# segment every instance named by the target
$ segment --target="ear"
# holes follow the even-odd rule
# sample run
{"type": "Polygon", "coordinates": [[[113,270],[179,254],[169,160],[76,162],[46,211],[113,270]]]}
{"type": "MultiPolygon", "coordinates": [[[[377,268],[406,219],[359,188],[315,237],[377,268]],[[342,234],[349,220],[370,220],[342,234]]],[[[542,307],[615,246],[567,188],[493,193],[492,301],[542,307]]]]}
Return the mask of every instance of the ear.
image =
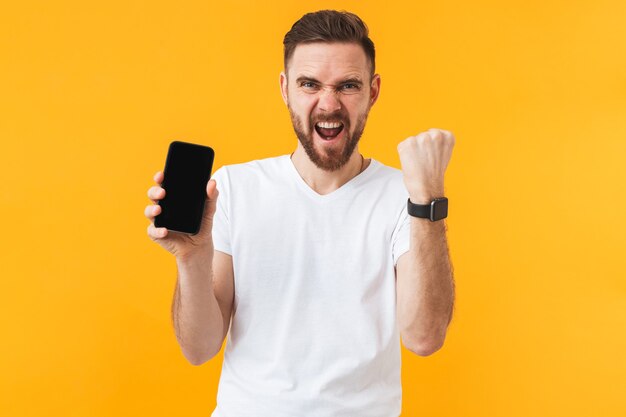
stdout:
{"type": "Polygon", "coordinates": [[[288,104],[288,91],[287,87],[288,87],[287,77],[284,71],[280,73],[280,76],[279,78],[281,93],[283,100],[286,105],[288,104]]]}
{"type": "Polygon", "coordinates": [[[370,86],[370,107],[374,105],[374,104],[377,100],[380,92],[381,78],[379,74],[374,74],[370,86]]]}

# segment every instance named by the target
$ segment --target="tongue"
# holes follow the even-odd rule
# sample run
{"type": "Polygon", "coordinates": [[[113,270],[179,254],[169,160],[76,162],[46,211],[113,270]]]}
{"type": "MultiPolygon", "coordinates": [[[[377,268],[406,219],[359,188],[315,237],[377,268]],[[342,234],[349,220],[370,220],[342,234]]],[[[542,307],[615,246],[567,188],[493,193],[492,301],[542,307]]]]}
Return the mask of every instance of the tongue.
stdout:
{"type": "Polygon", "coordinates": [[[317,126],[316,127],[316,128],[318,132],[321,136],[326,137],[333,137],[339,134],[343,128],[343,126],[341,126],[337,128],[324,128],[317,126]]]}

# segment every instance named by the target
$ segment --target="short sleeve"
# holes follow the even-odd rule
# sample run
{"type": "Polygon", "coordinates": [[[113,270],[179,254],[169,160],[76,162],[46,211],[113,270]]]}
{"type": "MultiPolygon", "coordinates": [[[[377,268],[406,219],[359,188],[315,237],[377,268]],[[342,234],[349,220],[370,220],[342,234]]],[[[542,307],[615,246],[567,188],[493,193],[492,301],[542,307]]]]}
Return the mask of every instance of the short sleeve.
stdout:
{"type": "Polygon", "coordinates": [[[227,169],[224,165],[216,171],[212,177],[216,182],[216,187],[219,193],[218,195],[216,211],[214,215],[212,234],[214,249],[227,254],[232,255],[231,246],[229,212],[230,187],[227,169]]]}
{"type": "Polygon", "coordinates": [[[395,267],[400,256],[409,250],[410,240],[410,219],[407,211],[406,204],[404,204],[392,236],[392,254],[395,267]]]}

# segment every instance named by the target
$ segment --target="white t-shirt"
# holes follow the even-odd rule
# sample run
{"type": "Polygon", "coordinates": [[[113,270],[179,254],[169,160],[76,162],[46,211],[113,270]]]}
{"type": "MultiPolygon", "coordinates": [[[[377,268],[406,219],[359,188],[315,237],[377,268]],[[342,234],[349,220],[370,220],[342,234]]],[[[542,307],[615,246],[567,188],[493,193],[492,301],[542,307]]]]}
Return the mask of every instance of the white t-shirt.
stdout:
{"type": "Polygon", "coordinates": [[[213,417],[396,417],[401,413],[400,340],[396,317],[396,287],[394,267],[399,257],[409,249],[410,222],[406,210],[407,193],[400,170],[386,166],[373,159],[364,171],[330,194],[320,196],[302,180],[288,154],[277,157],[222,167],[214,173],[219,194],[213,229],[215,250],[232,255],[235,287],[234,314],[228,336],[213,417]]]}

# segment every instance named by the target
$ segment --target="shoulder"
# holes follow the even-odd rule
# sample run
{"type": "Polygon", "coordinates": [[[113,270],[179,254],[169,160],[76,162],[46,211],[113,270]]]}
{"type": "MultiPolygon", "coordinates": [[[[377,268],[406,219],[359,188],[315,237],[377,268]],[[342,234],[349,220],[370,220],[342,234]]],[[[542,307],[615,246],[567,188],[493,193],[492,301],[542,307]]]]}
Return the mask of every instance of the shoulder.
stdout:
{"type": "Polygon", "coordinates": [[[385,178],[402,178],[402,172],[400,169],[387,165],[386,165],[379,161],[372,158],[372,164],[374,164],[377,169],[378,175],[385,178]]]}
{"type": "Polygon", "coordinates": [[[383,163],[372,158],[371,164],[372,174],[369,178],[370,183],[383,187],[404,188],[402,171],[394,167],[383,164],[383,163]]]}
{"type": "Polygon", "coordinates": [[[271,178],[281,174],[284,170],[286,165],[285,160],[289,158],[289,154],[277,156],[240,163],[224,165],[217,169],[212,176],[218,184],[218,189],[220,186],[220,181],[222,186],[227,186],[233,182],[240,184],[253,183],[267,177],[271,178]]]}
{"type": "Polygon", "coordinates": [[[281,155],[279,156],[271,157],[263,159],[259,159],[241,163],[230,164],[221,166],[215,173],[227,172],[231,175],[235,175],[267,170],[280,169],[284,164],[285,158],[288,158],[288,155],[281,155]]]}

